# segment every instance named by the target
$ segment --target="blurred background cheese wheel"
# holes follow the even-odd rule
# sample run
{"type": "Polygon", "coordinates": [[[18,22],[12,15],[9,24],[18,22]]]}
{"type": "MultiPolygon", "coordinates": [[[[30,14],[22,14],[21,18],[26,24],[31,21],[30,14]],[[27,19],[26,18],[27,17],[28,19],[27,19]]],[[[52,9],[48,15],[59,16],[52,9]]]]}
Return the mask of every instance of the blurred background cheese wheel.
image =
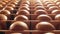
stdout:
{"type": "Polygon", "coordinates": [[[33,13],[38,15],[45,14],[49,14],[44,10],[37,10],[33,13]]]}
{"type": "Polygon", "coordinates": [[[4,2],[0,2],[0,4],[5,5],[7,4],[4,2]]]}
{"type": "Polygon", "coordinates": [[[11,11],[12,10],[14,10],[14,8],[10,6],[8,6],[4,9],[11,11]]]}
{"type": "Polygon", "coordinates": [[[16,1],[11,2],[14,3],[16,5],[19,3],[16,1]]]}
{"type": "Polygon", "coordinates": [[[29,20],[27,16],[23,15],[19,15],[15,17],[14,20],[16,21],[20,21],[29,20]]]}
{"type": "Polygon", "coordinates": [[[0,10],[4,7],[1,3],[0,5],[0,10]]]}
{"type": "Polygon", "coordinates": [[[55,6],[55,4],[48,4],[47,7],[55,6]]]}
{"type": "Polygon", "coordinates": [[[16,7],[15,4],[10,4],[7,6],[16,7]]]}
{"type": "Polygon", "coordinates": [[[60,5],[60,2],[56,2],[56,5],[60,5]]]}
{"type": "Polygon", "coordinates": [[[5,1],[3,0],[3,2],[8,3],[10,1],[5,1]]]}
{"type": "Polygon", "coordinates": [[[43,9],[44,11],[44,7],[42,6],[38,6],[33,9],[36,10],[43,9]]]}
{"type": "Polygon", "coordinates": [[[6,10],[2,10],[0,13],[1,14],[7,15],[11,14],[10,11],[6,10]]]}
{"type": "Polygon", "coordinates": [[[29,7],[29,5],[27,4],[21,4],[21,6],[25,6],[29,7]]]}
{"type": "Polygon", "coordinates": [[[43,5],[46,5],[50,3],[51,2],[46,1],[42,2],[45,4],[43,5]]]}
{"type": "Polygon", "coordinates": [[[29,11],[30,9],[30,8],[26,6],[22,6],[21,5],[20,10],[24,10],[24,9],[29,11]]]}
{"type": "Polygon", "coordinates": [[[26,4],[30,5],[30,2],[28,1],[23,1],[22,4],[26,4]]]}
{"type": "Polygon", "coordinates": [[[27,15],[31,13],[27,10],[21,10],[16,13],[17,15],[21,14],[22,15],[27,15]]]}

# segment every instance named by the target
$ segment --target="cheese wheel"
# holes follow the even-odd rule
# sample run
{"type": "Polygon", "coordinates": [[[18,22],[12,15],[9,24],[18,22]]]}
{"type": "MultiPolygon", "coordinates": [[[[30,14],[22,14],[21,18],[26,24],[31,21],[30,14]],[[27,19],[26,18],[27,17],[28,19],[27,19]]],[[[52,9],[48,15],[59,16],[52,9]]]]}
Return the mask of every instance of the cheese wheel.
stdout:
{"type": "Polygon", "coordinates": [[[19,21],[17,21],[11,24],[9,29],[12,31],[21,31],[28,30],[28,26],[25,22],[19,21]]]}
{"type": "Polygon", "coordinates": [[[60,20],[60,14],[58,14],[55,16],[55,20],[60,20]]]}
{"type": "Polygon", "coordinates": [[[39,14],[38,15],[42,14],[46,14],[48,13],[44,10],[37,10],[33,13],[35,14],[39,14]]]}
{"type": "Polygon", "coordinates": [[[4,9],[11,11],[12,10],[14,10],[14,8],[10,6],[8,6],[4,9]]]}
{"type": "Polygon", "coordinates": [[[40,15],[37,17],[38,20],[43,21],[49,21],[53,19],[49,16],[44,14],[40,15]]]}
{"type": "Polygon", "coordinates": [[[21,10],[16,13],[17,15],[21,14],[22,15],[26,15],[30,14],[29,11],[25,10],[21,10]]]}
{"type": "Polygon", "coordinates": [[[0,14],[0,20],[7,20],[7,16],[6,16],[2,14],[0,14]]]}
{"type": "Polygon", "coordinates": [[[46,33],[43,34],[54,34],[56,33],[48,32],[46,33]]]}
{"type": "Polygon", "coordinates": [[[60,10],[56,10],[58,9],[54,10],[50,13],[53,14],[60,14],[60,10]]]}
{"type": "Polygon", "coordinates": [[[11,14],[10,11],[6,10],[2,10],[0,13],[1,14],[5,14],[6,15],[11,14]]]}
{"type": "Polygon", "coordinates": [[[19,15],[15,17],[14,20],[19,21],[29,20],[28,19],[28,17],[24,15],[19,15]]]}
{"type": "Polygon", "coordinates": [[[30,10],[30,8],[26,6],[21,6],[20,9],[21,10],[27,9],[25,10],[30,10]]]}
{"type": "Polygon", "coordinates": [[[53,26],[51,23],[47,22],[41,22],[37,24],[36,27],[37,30],[46,31],[50,31],[55,30],[54,24],[53,26]]]}

